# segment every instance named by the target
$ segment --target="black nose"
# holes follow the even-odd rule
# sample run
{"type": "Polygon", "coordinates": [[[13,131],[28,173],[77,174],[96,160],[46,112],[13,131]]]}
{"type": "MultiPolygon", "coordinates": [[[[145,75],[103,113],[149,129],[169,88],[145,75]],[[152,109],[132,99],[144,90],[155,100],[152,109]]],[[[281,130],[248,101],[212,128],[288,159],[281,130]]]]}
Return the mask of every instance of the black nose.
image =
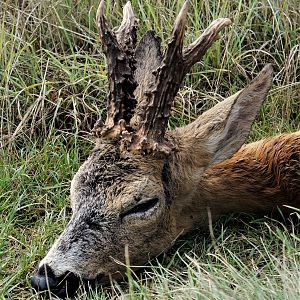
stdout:
{"type": "Polygon", "coordinates": [[[46,265],[42,265],[37,272],[33,277],[31,281],[32,288],[37,292],[46,292],[45,296],[53,294],[61,298],[72,297],[75,293],[79,286],[79,278],[70,272],[66,272],[65,274],[60,276],[56,276],[50,266],[46,265]]]}

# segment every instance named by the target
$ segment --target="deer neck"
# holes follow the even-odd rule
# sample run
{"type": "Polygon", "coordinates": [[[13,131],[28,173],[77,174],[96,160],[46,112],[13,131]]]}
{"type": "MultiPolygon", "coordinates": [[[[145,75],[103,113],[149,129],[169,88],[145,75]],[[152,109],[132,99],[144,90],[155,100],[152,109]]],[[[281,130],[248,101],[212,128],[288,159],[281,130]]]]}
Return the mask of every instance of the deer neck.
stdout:
{"type": "Polygon", "coordinates": [[[177,216],[177,221],[178,231],[188,230],[196,224],[208,224],[209,220],[214,221],[222,215],[232,212],[259,213],[271,212],[279,207],[283,205],[299,206],[300,196],[300,132],[293,134],[282,135],[271,139],[263,140],[243,146],[235,155],[219,164],[210,168],[205,171],[199,166],[198,170],[190,167],[190,169],[185,168],[182,172],[184,178],[175,184],[177,188],[174,197],[174,201],[173,214],[177,216]]]}

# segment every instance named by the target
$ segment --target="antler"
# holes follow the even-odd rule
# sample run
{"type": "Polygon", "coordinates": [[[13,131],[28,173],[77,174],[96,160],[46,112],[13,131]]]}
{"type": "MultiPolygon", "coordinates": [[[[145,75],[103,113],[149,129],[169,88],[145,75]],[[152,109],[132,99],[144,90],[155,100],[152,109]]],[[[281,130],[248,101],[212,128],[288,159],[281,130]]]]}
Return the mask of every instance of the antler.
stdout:
{"type": "Polygon", "coordinates": [[[94,127],[93,131],[95,135],[111,139],[118,137],[124,131],[132,116],[136,105],[136,101],[134,95],[134,91],[136,87],[136,83],[134,79],[134,50],[137,40],[136,35],[138,19],[134,15],[130,2],[125,5],[123,11],[123,20],[118,30],[113,32],[104,15],[106,1],[102,0],[97,11],[97,21],[100,31],[100,35],[103,46],[103,50],[107,58],[109,86],[109,91],[107,101],[107,116],[104,126],[98,124],[94,127]]]}
{"type": "Polygon", "coordinates": [[[164,152],[168,152],[172,149],[172,145],[164,139],[165,132],[173,100],[177,93],[183,79],[193,65],[200,60],[207,50],[217,38],[219,32],[222,28],[231,24],[230,20],[226,18],[221,18],[213,22],[196,41],[183,50],[183,43],[189,5],[189,1],[186,1],[176,19],[174,25],[171,39],[166,50],[160,66],[154,71],[155,77],[155,86],[150,93],[146,88],[145,93],[139,93],[138,105],[137,109],[139,122],[135,138],[129,149],[140,150],[159,150],[164,152]],[[145,109],[139,109],[139,107],[145,107],[145,109]]]}
{"type": "Polygon", "coordinates": [[[122,146],[130,151],[141,153],[157,152],[162,153],[169,153],[173,148],[172,142],[165,139],[165,133],[172,104],[183,79],[192,66],[201,59],[207,50],[217,38],[220,30],[231,23],[230,19],[224,18],[218,19],[212,23],[197,40],[183,50],[183,43],[189,5],[189,0],[185,2],[175,21],[170,41],[163,56],[161,56],[159,40],[153,32],[148,32],[140,42],[133,58],[133,49],[135,42],[136,21],[129,2],[124,6],[124,18],[119,30],[114,33],[108,27],[103,12],[104,1],[102,0],[98,10],[98,20],[101,36],[104,46],[104,51],[107,56],[109,72],[110,91],[108,101],[108,113],[104,128],[101,131],[101,136],[115,137],[119,134],[122,139],[122,146]],[[139,69],[135,70],[135,63],[139,69]]]}

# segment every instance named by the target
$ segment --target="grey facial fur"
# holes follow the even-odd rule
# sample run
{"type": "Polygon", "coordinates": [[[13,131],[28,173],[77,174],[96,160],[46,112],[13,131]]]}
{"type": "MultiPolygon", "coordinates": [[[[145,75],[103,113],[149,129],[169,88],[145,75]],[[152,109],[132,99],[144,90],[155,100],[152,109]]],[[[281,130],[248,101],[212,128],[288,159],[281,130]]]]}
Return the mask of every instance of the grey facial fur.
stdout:
{"type": "Polygon", "coordinates": [[[144,265],[148,258],[166,249],[171,243],[173,237],[168,226],[170,220],[169,207],[166,200],[165,185],[162,181],[162,167],[154,160],[148,160],[128,154],[121,154],[116,146],[109,144],[100,144],[93,151],[88,159],[81,167],[73,179],[71,186],[71,203],[73,211],[72,217],[65,230],[53,246],[45,258],[41,261],[40,265],[47,264],[52,268],[56,276],[60,276],[66,272],[72,272],[85,279],[93,279],[100,274],[107,275],[123,270],[125,261],[125,248],[128,244],[131,263],[135,265],[144,265]],[[143,210],[143,203],[149,199],[157,199],[157,203],[152,207],[143,210]],[[154,247],[153,242],[161,237],[162,241],[154,247]],[[133,210],[140,203],[140,210],[133,210]]]}

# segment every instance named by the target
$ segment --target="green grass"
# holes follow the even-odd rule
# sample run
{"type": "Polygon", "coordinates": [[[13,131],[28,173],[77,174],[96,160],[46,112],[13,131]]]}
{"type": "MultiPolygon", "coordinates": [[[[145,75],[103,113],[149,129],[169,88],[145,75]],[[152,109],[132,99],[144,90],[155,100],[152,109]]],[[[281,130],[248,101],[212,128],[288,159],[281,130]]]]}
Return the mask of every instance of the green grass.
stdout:
{"type": "MultiPolygon", "coordinates": [[[[0,0],[0,238],[0,299],[38,299],[30,291],[30,278],[37,264],[66,223],[70,215],[68,196],[70,180],[92,147],[88,133],[96,119],[105,115],[106,76],[105,63],[94,22],[98,0],[34,0],[28,1],[0,0]]],[[[278,221],[247,216],[230,216],[222,219],[213,228],[213,235],[202,229],[180,239],[169,252],[153,260],[143,273],[129,275],[129,284],[117,283],[111,289],[95,288],[87,295],[85,291],[80,292],[78,298],[87,300],[124,297],[131,299],[300,299],[299,214],[291,221],[282,218],[278,221]]],[[[187,124],[202,112],[241,88],[258,73],[264,64],[271,62],[275,69],[274,85],[251,132],[250,141],[284,132],[297,131],[300,127],[300,10],[298,0],[262,0],[258,1],[242,0],[211,0],[207,1],[192,1],[187,32],[187,41],[193,41],[211,21],[220,16],[232,18],[233,25],[222,32],[221,38],[187,77],[174,105],[169,127],[187,124]]],[[[173,21],[183,1],[132,0],[132,4],[140,19],[140,34],[153,27],[166,45],[173,21]]],[[[115,12],[111,22],[116,26],[121,15],[121,5],[126,1],[115,1],[116,5],[107,9],[115,12]]]]}

